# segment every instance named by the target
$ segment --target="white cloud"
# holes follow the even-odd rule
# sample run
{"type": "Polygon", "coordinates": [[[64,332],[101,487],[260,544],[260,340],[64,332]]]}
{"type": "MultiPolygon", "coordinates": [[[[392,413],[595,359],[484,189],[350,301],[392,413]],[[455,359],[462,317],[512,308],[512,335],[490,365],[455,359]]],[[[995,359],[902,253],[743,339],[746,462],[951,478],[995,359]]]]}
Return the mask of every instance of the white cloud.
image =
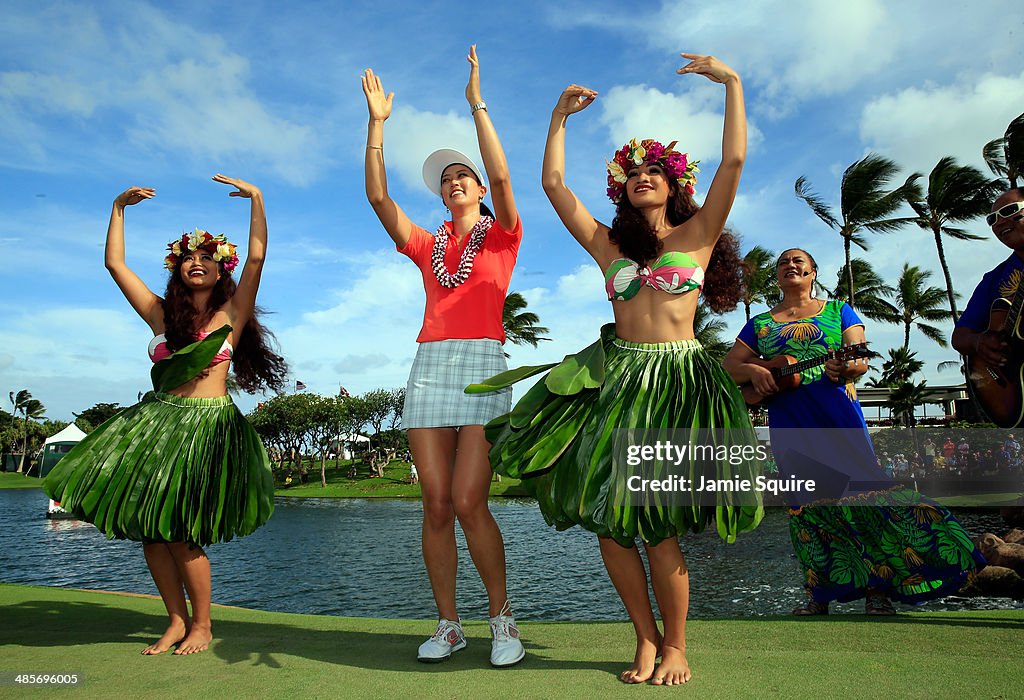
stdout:
{"type": "Polygon", "coordinates": [[[31,70],[0,71],[0,90],[6,96],[0,114],[6,137],[0,141],[0,159],[15,167],[46,169],[74,153],[85,168],[115,158],[141,158],[150,163],[154,156],[183,156],[205,172],[211,168],[272,171],[291,184],[304,185],[316,179],[331,162],[323,145],[329,137],[313,125],[288,114],[294,107],[274,104],[259,93],[258,76],[253,75],[247,58],[227,48],[219,35],[201,31],[145,4],[134,4],[130,16],[131,26],[99,22],[95,9],[72,8],[50,13],[49,21],[20,21],[7,37],[23,44],[75,46],[74,61],[61,52],[35,53],[31,70]],[[88,43],[80,40],[84,32],[90,37],[88,43]]]}
{"type": "Polygon", "coordinates": [[[1024,102],[1024,71],[1016,75],[983,75],[967,82],[909,87],[894,93],[880,96],[869,102],[863,109],[860,124],[860,138],[867,147],[885,154],[907,169],[928,173],[942,156],[953,155],[960,161],[984,169],[981,151],[985,143],[1002,135],[1008,123],[1019,114],[1024,102]]]}
{"type": "Polygon", "coordinates": [[[422,164],[431,153],[441,148],[453,148],[469,155],[482,170],[483,166],[479,152],[475,127],[472,120],[453,111],[442,114],[419,110],[413,107],[398,105],[386,123],[384,134],[386,163],[390,173],[396,172],[411,190],[433,196],[428,191],[422,177],[422,164]]]}
{"type": "MultiPolygon", "coordinates": [[[[603,107],[600,118],[608,130],[610,141],[617,146],[634,136],[642,138],[653,138],[666,144],[678,139],[677,148],[706,163],[720,160],[723,124],[724,90],[719,86],[703,86],[691,88],[683,95],[664,93],[656,88],[640,85],[614,87],[598,100],[603,107]]],[[[752,152],[762,140],[761,132],[748,121],[748,147],[752,152]]],[[[710,177],[706,170],[703,177],[710,177]]]]}

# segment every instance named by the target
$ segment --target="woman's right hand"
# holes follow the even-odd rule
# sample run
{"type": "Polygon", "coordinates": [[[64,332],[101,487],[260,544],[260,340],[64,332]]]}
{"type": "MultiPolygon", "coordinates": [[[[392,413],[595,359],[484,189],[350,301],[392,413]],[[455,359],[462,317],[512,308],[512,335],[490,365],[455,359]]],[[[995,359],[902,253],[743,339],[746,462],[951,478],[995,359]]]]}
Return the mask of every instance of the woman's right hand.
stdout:
{"type": "Polygon", "coordinates": [[[137,204],[145,199],[149,199],[155,196],[155,189],[151,188],[137,187],[130,187],[115,198],[114,204],[122,208],[137,204]]]}
{"type": "Polygon", "coordinates": [[[567,117],[586,108],[595,100],[598,93],[595,91],[579,85],[572,84],[564,90],[559,99],[554,111],[567,117]]]}
{"type": "Polygon", "coordinates": [[[753,363],[749,363],[750,381],[756,391],[764,396],[768,396],[778,392],[778,387],[774,380],[770,370],[760,365],[753,363]]]}
{"type": "Polygon", "coordinates": [[[385,93],[379,77],[373,73],[372,69],[367,69],[361,77],[362,87],[367,103],[370,120],[383,122],[391,115],[394,92],[385,93]]]}

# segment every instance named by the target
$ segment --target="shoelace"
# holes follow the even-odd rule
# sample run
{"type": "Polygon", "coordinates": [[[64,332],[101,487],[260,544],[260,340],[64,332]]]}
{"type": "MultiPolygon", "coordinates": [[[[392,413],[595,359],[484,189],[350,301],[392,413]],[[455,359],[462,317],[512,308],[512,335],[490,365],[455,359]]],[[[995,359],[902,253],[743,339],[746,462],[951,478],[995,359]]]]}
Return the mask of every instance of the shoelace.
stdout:
{"type": "Polygon", "coordinates": [[[490,619],[490,625],[492,632],[492,637],[497,641],[506,641],[512,638],[511,629],[515,629],[518,637],[518,631],[511,609],[510,601],[506,600],[498,615],[490,619]]]}

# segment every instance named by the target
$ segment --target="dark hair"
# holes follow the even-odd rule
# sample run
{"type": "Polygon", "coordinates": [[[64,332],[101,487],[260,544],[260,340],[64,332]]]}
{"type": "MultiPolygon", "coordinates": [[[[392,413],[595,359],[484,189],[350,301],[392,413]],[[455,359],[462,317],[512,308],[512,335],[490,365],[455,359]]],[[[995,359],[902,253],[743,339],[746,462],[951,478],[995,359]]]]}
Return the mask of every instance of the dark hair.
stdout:
{"type": "MultiPolygon", "coordinates": [[[[735,308],[741,297],[743,261],[739,251],[739,241],[727,227],[719,237],[713,250],[705,272],[702,296],[711,310],[716,313],[725,313],[735,308]]],[[[663,245],[642,213],[629,202],[627,195],[623,193],[608,235],[611,242],[615,244],[623,255],[642,266],[649,264],[663,249],[663,245]]],[[[677,183],[669,178],[669,196],[667,202],[666,218],[672,226],[678,226],[692,217],[699,209],[692,196],[679,187],[677,183]]]]}
{"type": "MultiPolygon", "coordinates": [[[[274,335],[261,325],[258,317],[265,312],[257,306],[240,334],[236,332],[236,345],[232,357],[235,377],[239,386],[247,393],[255,393],[265,388],[280,392],[284,389],[288,370],[285,360],[270,348],[274,335]]],[[[180,264],[171,271],[162,303],[168,349],[175,351],[194,342],[197,331],[202,330],[214,313],[224,305],[235,293],[236,284],[232,277],[224,271],[223,263],[218,263],[221,276],[212,291],[207,310],[199,315],[191,302],[191,291],[181,279],[180,264]]]]}
{"type": "Polygon", "coordinates": [[[816,262],[812,255],[805,249],[797,247],[792,247],[784,250],[780,253],[775,263],[775,267],[778,268],[784,255],[792,251],[801,251],[810,261],[814,272],[818,272],[818,267],[816,262]]]}

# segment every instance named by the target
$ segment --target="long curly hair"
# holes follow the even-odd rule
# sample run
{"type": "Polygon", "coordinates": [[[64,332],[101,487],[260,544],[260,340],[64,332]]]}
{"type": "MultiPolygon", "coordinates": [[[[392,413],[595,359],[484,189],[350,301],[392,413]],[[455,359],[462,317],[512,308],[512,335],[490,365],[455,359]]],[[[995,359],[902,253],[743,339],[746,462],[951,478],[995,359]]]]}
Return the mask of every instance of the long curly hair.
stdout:
{"type": "MultiPolygon", "coordinates": [[[[743,262],[737,238],[727,226],[714,247],[705,274],[702,296],[711,310],[716,313],[724,313],[735,309],[742,296],[743,262]]],[[[661,253],[663,245],[643,214],[628,201],[628,197],[624,195],[618,204],[609,234],[609,238],[624,256],[643,266],[647,265],[661,253]]],[[[666,216],[671,226],[678,226],[693,216],[700,209],[694,199],[674,182],[670,181],[666,216]]]]}
{"type": "MultiPolygon", "coordinates": [[[[271,349],[271,344],[276,344],[273,334],[260,323],[259,317],[265,312],[258,306],[239,335],[236,331],[236,345],[232,357],[235,378],[242,390],[248,393],[255,393],[267,388],[277,392],[284,391],[288,369],[284,358],[271,349]]],[[[207,310],[202,314],[197,314],[191,300],[191,291],[180,277],[180,265],[171,270],[162,303],[168,349],[175,351],[194,342],[196,334],[208,324],[214,313],[222,307],[235,293],[236,284],[231,275],[226,273],[221,262],[218,266],[222,275],[212,290],[207,310]]]]}

